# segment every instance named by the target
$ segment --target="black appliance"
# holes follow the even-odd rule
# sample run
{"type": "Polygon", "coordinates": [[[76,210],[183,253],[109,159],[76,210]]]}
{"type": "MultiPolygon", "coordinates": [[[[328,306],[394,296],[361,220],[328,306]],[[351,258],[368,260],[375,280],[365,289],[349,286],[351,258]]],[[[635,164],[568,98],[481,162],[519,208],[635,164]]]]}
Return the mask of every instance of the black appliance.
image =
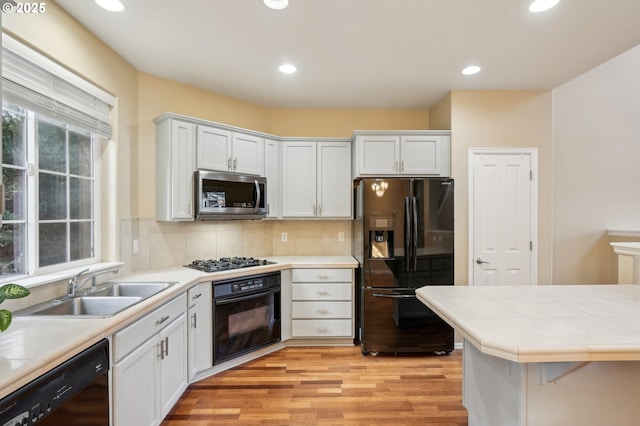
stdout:
{"type": "Polygon", "coordinates": [[[360,264],[357,272],[358,306],[359,315],[356,332],[363,354],[392,353],[448,353],[452,351],[454,339],[453,329],[416,298],[414,289],[430,285],[454,285],[453,228],[453,180],[446,178],[379,178],[375,179],[364,179],[355,182],[356,201],[353,228],[353,252],[360,264]]]}
{"type": "Polygon", "coordinates": [[[281,279],[280,272],[275,272],[213,282],[213,363],[218,364],[225,361],[277,342],[281,341],[281,279]]]}
{"type": "Polygon", "coordinates": [[[183,266],[205,272],[215,272],[236,269],[272,264],[276,263],[270,261],[252,258],[253,257],[224,257],[216,260],[212,259],[194,260],[189,264],[183,266]]]}
{"type": "Polygon", "coordinates": [[[199,170],[194,173],[195,220],[244,219],[260,219],[267,216],[267,181],[265,177],[199,170]]]}
{"type": "Polygon", "coordinates": [[[0,425],[7,426],[34,424],[49,426],[110,426],[108,377],[109,363],[109,341],[105,339],[54,368],[45,374],[0,400],[0,425]]]}

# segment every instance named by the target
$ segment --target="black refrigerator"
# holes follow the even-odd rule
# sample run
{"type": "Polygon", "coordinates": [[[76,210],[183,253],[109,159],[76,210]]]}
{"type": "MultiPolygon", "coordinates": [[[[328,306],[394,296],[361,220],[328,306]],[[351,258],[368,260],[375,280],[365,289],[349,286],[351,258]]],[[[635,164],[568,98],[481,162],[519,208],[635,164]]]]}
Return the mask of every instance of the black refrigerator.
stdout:
{"type": "Polygon", "coordinates": [[[446,178],[368,178],[354,181],[355,198],[353,229],[353,253],[360,264],[356,276],[359,315],[356,324],[356,338],[360,343],[363,354],[406,353],[449,353],[453,350],[454,338],[453,329],[416,298],[414,289],[431,285],[454,285],[454,251],[453,204],[454,180],[446,178]]]}

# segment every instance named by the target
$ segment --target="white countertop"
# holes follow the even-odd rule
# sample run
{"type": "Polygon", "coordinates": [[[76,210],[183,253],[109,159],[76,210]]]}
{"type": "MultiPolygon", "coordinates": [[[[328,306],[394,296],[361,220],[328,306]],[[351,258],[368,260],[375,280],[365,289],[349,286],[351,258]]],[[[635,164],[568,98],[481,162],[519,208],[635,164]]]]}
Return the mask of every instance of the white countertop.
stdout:
{"type": "Polygon", "coordinates": [[[640,285],[556,285],[552,286],[440,286],[422,287],[416,291],[417,297],[483,353],[517,362],[609,361],[640,360],[640,285]]]}
{"type": "Polygon", "coordinates": [[[176,281],[177,284],[157,295],[151,297],[134,306],[108,318],[90,319],[56,319],[32,317],[14,317],[10,329],[0,334],[0,399],[95,343],[119,330],[150,312],[200,282],[219,280],[293,268],[354,268],[359,265],[352,256],[283,256],[267,258],[277,264],[212,273],[206,273],[183,267],[174,267],[117,277],[114,281],[176,281]]]}

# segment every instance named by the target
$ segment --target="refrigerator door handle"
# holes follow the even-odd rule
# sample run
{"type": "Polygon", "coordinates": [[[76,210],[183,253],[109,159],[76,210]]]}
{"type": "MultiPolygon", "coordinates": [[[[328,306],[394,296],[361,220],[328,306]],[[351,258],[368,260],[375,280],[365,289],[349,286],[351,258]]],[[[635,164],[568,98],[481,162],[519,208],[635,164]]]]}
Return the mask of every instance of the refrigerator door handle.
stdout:
{"type": "Polygon", "coordinates": [[[405,268],[405,272],[409,272],[411,263],[412,255],[412,249],[411,251],[412,244],[411,219],[410,198],[405,196],[405,242],[404,246],[405,268]]]}
{"type": "Polygon", "coordinates": [[[417,199],[414,195],[412,198],[412,271],[417,271],[417,257],[418,235],[418,216],[417,203],[417,199]]]}

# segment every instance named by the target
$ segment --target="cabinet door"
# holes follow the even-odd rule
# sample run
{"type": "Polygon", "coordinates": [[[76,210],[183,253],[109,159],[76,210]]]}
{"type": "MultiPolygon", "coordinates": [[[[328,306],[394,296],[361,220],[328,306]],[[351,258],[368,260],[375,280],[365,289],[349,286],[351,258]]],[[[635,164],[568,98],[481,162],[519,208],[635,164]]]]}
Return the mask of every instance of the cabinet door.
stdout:
{"type": "Polygon", "coordinates": [[[198,169],[202,169],[218,171],[231,171],[232,161],[232,133],[228,131],[206,126],[197,125],[197,143],[196,164],[198,169]]]}
{"type": "Polygon", "coordinates": [[[283,152],[283,213],[283,217],[315,217],[317,208],[316,199],[316,142],[301,142],[284,142],[282,146],[283,152]]]}
{"type": "Polygon", "coordinates": [[[156,369],[156,359],[158,354],[157,339],[152,337],[113,367],[114,390],[113,394],[114,404],[114,425],[119,426],[129,425],[152,426],[160,424],[158,395],[159,385],[156,369]]]}
{"type": "Polygon", "coordinates": [[[188,312],[189,327],[188,340],[188,363],[189,379],[191,382],[197,373],[212,367],[212,315],[211,292],[211,283],[202,283],[195,287],[193,291],[189,290],[189,296],[193,295],[193,305],[188,312]]]}
{"type": "Polygon", "coordinates": [[[449,155],[445,155],[448,151],[448,137],[437,135],[423,135],[419,136],[401,136],[401,161],[400,170],[401,174],[414,175],[433,175],[444,176],[448,175],[449,165],[449,155]]]}
{"type": "Polygon", "coordinates": [[[375,175],[380,175],[397,174],[400,166],[400,145],[398,136],[374,135],[360,135],[355,139],[358,146],[358,161],[360,174],[375,175]]]}
{"type": "Polygon", "coordinates": [[[233,132],[232,172],[264,176],[264,139],[259,137],[233,132]]]}
{"type": "Polygon", "coordinates": [[[193,220],[193,178],[195,155],[194,125],[172,120],[171,125],[171,196],[172,202],[171,207],[173,220],[182,220],[186,219],[193,220]]]}
{"type": "Polygon", "coordinates": [[[265,139],[265,176],[267,179],[267,216],[273,218],[278,218],[281,214],[281,159],[281,146],[280,142],[273,140],[265,139]]]}
{"type": "Polygon", "coordinates": [[[352,197],[351,174],[351,143],[318,143],[318,155],[317,202],[317,216],[322,217],[343,217],[347,218],[351,217],[351,201],[352,197]]]}
{"type": "Polygon", "coordinates": [[[164,418],[179,399],[186,388],[188,383],[187,374],[187,331],[186,316],[184,313],[180,316],[160,333],[160,348],[161,354],[159,362],[159,371],[160,377],[159,381],[160,403],[160,418],[164,418]]]}

